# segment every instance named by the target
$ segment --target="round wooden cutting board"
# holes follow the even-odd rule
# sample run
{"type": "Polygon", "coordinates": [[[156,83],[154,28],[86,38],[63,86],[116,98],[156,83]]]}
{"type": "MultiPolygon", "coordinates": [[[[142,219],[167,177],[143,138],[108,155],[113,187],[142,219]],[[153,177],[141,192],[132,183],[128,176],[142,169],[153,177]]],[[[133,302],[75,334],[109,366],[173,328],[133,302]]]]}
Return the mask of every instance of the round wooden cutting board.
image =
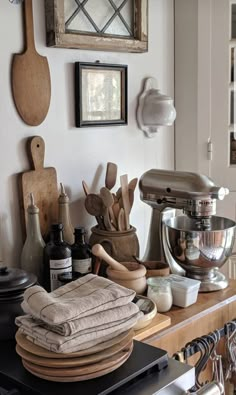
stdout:
{"type": "Polygon", "coordinates": [[[101,352],[107,349],[124,341],[131,341],[135,333],[131,330],[123,333],[105,342],[99,344],[88,349],[76,352],[70,353],[56,353],[43,348],[35,344],[30,341],[22,334],[17,331],[16,336],[16,341],[19,346],[23,349],[34,355],[46,358],[55,358],[59,359],[68,358],[73,358],[91,355],[101,352]]]}
{"type": "MultiPolygon", "coordinates": [[[[109,364],[106,368],[93,372],[89,371],[87,366],[86,371],[84,368],[84,372],[87,371],[87,374],[84,374],[80,369],[81,374],[73,376],[62,376],[61,373],[62,369],[56,369],[55,376],[51,376],[47,373],[51,373],[50,369],[45,369],[47,374],[43,373],[41,369],[42,367],[34,365],[26,361],[22,360],[23,365],[27,371],[34,375],[38,377],[49,381],[60,382],[71,382],[82,381],[100,377],[109,373],[117,369],[127,361],[130,356],[132,352],[132,346],[131,349],[123,354],[123,357],[117,360],[117,362],[113,364],[109,364]]],[[[69,373],[71,369],[68,369],[69,373]]],[[[92,366],[94,365],[90,365],[90,367],[92,366]]]]}
{"type": "Polygon", "coordinates": [[[22,348],[17,344],[16,349],[17,354],[21,356],[25,360],[29,362],[40,366],[54,368],[63,368],[76,367],[93,364],[114,356],[118,353],[123,350],[128,350],[130,347],[133,340],[131,340],[128,338],[115,345],[98,353],[96,353],[91,355],[74,358],[61,358],[63,359],[55,358],[46,358],[35,355],[27,351],[22,348]]]}

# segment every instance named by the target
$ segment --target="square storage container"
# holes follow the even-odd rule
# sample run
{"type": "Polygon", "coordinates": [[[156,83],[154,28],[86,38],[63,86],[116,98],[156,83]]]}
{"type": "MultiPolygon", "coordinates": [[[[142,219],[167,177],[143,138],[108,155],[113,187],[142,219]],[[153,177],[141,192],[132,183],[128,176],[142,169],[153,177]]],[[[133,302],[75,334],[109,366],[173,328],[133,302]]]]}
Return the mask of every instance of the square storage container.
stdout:
{"type": "Polygon", "coordinates": [[[173,274],[172,274],[167,277],[167,278],[171,283],[171,287],[173,298],[173,304],[180,307],[187,307],[190,305],[194,304],[197,300],[199,288],[201,283],[200,281],[181,276],[173,274]]]}

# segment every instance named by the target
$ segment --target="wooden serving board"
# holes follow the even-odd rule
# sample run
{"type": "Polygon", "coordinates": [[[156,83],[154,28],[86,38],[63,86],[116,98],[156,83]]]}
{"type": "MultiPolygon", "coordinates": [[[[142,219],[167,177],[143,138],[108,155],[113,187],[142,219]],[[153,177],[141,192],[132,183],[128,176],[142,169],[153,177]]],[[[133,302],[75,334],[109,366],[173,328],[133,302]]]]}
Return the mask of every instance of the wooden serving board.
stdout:
{"type": "Polygon", "coordinates": [[[51,224],[58,221],[58,194],[57,176],[55,168],[51,167],[44,167],[45,144],[43,138],[39,136],[34,136],[27,141],[27,146],[30,163],[32,163],[33,169],[20,174],[19,179],[19,183],[20,203],[22,215],[23,229],[23,234],[26,235],[27,215],[27,208],[29,204],[29,199],[30,193],[33,193],[35,203],[39,210],[39,216],[41,232],[45,239],[49,232],[51,224]]]}
{"type": "Polygon", "coordinates": [[[26,124],[33,126],[38,126],[45,118],[49,109],[51,94],[51,87],[49,65],[46,57],[39,55],[35,48],[34,37],[32,0],[25,0],[23,5],[24,9],[25,34],[26,40],[26,50],[21,54],[15,54],[13,58],[11,75],[12,79],[12,88],[14,101],[19,114],[26,124]]]}
{"type": "Polygon", "coordinates": [[[157,313],[155,317],[153,319],[151,323],[147,326],[139,330],[135,331],[134,338],[136,340],[141,341],[145,339],[163,329],[171,324],[171,318],[168,316],[163,314],[157,313]]]}
{"type": "Polygon", "coordinates": [[[21,356],[25,360],[31,363],[41,366],[52,368],[66,368],[77,367],[97,363],[101,361],[116,355],[117,353],[130,347],[133,340],[126,339],[118,344],[98,353],[86,356],[71,358],[46,358],[35,355],[25,350],[17,344],[16,349],[17,354],[21,356]]]}
{"type": "Polygon", "coordinates": [[[122,348],[124,346],[125,342],[129,343],[133,338],[134,332],[131,330],[123,333],[117,336],[112,339],[87,349],[81,351],[70,353],[58,353],[52,352],[37,345],[28,340],[25,336],[17,331],[16,336],[16,340],[18,345],[25,350],[34,355],[45,358],[59,359],[76,358],[91,355],[102,352],[116,345],[122,344],[122,348]]]}
{"type": "Polygon", "coordinates": [[[101,361],[97,363],[81,366],[73,367],[62,367],[58,368],[46,367],[34,364],[31,362],[22,359],[26,366],[27,366],[32,370],[38,373],[43,374],[50,376],[56,376],[58,375],[64,377],[69,377],[85,375],[95,373],[99,371],[104,370],[118,364],[124,360],[131,352],[133,348],[133,341],[129,348],[122,351],[111,357],[101,361]]]}
{"type": "Polygon", "coordinates": [[[102,370],[82,375],[83,374],[76,376],[61,376],[59,372],[58,371],[56,376],[51,376],[47,374],[42,373],[37,370],[37,372],[33,367],[32,369],[32,365],[23,360],[22,361],[23,365],[25,368],[27,370],[32,374],[38,377],[49,381],[60,382],[72,382],[83,381],[103,376],[117,369],[127,361],[127,360],[130,356],[132,352],[132,348],[131,350],[127,352],[123,355],[123,359],[122,359],[118,362],[117,363],[102,370]]]}

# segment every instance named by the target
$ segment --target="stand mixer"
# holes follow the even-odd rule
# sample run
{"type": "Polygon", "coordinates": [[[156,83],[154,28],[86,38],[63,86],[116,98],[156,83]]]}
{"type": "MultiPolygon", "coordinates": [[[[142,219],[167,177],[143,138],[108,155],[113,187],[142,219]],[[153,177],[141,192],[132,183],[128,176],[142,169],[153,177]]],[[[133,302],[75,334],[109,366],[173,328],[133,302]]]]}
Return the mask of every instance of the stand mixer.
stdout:
{"type": "Polygon", "coordinates": [[[152,207],[152,215],[146,251],[143,260],[151,260],[164,261],[169,264],[171,272],[177,274],[200,280],[201,281],[200,292],[213,291],[226,288],[228,284],[227,279],[219,270],[231,255],[233,249],[235,234],[235,222],[229,219],[215,216],[216,210],[216,200],[222,200],[229,192],[227,188],[218,187],[208,176],[187,172],[152,169],[142,175],[139,184],[141,200],[152,207]],[[175,216],[175,209],[182,209],[185,215],[175,216]]]}

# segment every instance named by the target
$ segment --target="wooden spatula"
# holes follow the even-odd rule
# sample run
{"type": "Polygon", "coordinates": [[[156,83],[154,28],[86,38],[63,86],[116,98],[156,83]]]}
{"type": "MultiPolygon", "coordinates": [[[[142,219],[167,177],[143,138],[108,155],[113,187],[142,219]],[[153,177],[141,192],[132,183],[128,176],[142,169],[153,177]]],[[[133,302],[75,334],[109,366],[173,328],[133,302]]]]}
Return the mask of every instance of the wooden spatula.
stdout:
{"type": "Polygon", "coordinates": [[[14,101],[19,114],[26,124],[33,126],[41,124],[47,115],[50,103],[51,92],[50,73],[47,58],[38,54],[35,48],[33,26],[33,21],[32,0],[24,0],[25,31],[26,45],[25,53],[14,55],[12,65],[12,89],[14,101]]]}
{"type": "Polygon", "coordinates": [[[117,165],[115,163],[109,162],[108,161],[107,166],[105,180],[105,186],[110,190],[115,186],[117,175],[117,165]]]}
{"type": "Polygon", "coordinates": [[[120,176],[121,188],[122,195],[123,209],[124,207],[125,223],[126,229],[127,231],[130,227],[129,221],[130,205],[129,197],[128,184],[128,178],[127,174],[120,176]]]}

